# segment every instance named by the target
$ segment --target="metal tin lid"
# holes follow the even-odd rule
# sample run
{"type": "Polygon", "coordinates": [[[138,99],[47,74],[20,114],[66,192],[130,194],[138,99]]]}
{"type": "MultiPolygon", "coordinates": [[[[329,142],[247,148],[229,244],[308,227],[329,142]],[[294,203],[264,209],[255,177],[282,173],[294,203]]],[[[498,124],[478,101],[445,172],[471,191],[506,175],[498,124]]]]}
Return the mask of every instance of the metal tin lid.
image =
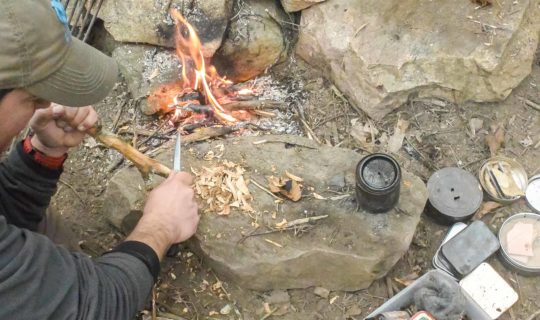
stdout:
{"type": "Polygon", "coordinates": [[[376,155],[365,161],[363,165],[357,169],[361,170],[360,174],[362,179],[369,188],[377,190],[387,189],[395,183],[399,173],[394,160],[385,155],[376,155]]]}
{"type": "Polygon", "coordinates": [[[529,183],[526,189],[525,196],[528,204],[532,209],[538,213],[540,213],[540,175],[536,175],[529,180],[529,183]]]}
{"type": "Polygon", "coordinates": [[[444,222],[452,222],[464,221],[472,217],[481,205],[483,197],[482,189],[477,179],[470,173],[462,169],[453,167],[440,169],[432,175],[429,180],[427,186],[429,194],[429,203],[432,209],[430,213],[444,222]]]}
{"type": "Polygon", "coordinates": [[[540,275],[540,215],[532,213],[518,213],[508,218],[501,226],[498,237],[501,245],[501,252],[502,256],[510,266],[512,268],[521,273],[533,275],[540,275]]]}

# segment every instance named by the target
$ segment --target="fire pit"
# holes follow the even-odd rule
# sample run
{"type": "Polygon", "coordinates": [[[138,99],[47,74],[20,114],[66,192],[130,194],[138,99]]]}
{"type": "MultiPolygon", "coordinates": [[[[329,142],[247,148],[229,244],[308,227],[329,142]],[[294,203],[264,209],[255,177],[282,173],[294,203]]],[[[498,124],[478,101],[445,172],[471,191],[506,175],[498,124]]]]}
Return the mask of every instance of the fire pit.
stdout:
{"type": "Polygon", "coordinates": [[[271,117],[276,115],[262,109],[277,109],[284,106],[280,102],[269,100],[261,100],[257,97],[261,94],[255,90],[253,86],[245,84],[235,84],[220,75],[214,66],[208,63],[203,54],[201,42],[194,28],[178,11],[173,9],[170,15],[174,18],[176,25],[176,52],[182,66],[181,78],[172,83],[166,84],[160,87],[150,95],[148,102],[154,110],[166,114],[172,114],[169,120],[183,132],[191,132],[195,129],[203,126],[222,125],[230,125],[249,120],[255,116],[271,117]]]}

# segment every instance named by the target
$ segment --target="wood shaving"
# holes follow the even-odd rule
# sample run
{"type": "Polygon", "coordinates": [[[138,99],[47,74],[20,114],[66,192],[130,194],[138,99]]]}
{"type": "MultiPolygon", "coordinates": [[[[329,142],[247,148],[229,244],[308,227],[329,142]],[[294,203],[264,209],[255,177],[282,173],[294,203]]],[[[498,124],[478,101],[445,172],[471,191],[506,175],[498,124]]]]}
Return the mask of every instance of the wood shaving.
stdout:
{"type": "Polygon", "coordinates": [[[313,195],[314,198],[318,200],[326,200],[328,199],[314,192],[313,195]]]}
{"type": "Polygon", "coordinates": [[[226,160],[222,160],[211,168],[203,167],[198,171],[192,168],[192,172],[196,176],[194,189],[197,195],[204,200],[205,208],[204,213],[213,212],[219,215],[226,216],[231,213],[232,208],[236,208],[244,212],[250,213],[255,211],[249,202],[254,199],[248,188],[248,182],[244,177],[245,169],[236,163],[226,160]]]}

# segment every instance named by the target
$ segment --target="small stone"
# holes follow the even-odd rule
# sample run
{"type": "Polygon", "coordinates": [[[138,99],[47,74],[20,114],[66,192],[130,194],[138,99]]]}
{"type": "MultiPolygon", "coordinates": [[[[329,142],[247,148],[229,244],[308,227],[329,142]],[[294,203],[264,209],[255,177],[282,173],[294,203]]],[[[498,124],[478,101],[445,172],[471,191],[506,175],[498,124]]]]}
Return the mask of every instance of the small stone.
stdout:
{"type": "Polygon", "coordinates": [[[141,175],[137,169],[133,168],[126,168],[117,172],[110,181],[104,195],[104,203],[102,209],[102,213],[112,225],[126,233],[131,232],[142,215],[142,207],[145,197],[145,183],[141,175]]]}
{"type": "Polygon", "coordinates": [[[330,291],[328,289],[321,287],[316,287],[314,290],[314,294],[320,297],[327,299],[329,297],[330,291]]]}
{"type": "Polygon", "coordinates": [[[232,306],[229,304],[225,305],[220,311],[220,314],[224,315],[228,315],[232,310],[232,306]]]}

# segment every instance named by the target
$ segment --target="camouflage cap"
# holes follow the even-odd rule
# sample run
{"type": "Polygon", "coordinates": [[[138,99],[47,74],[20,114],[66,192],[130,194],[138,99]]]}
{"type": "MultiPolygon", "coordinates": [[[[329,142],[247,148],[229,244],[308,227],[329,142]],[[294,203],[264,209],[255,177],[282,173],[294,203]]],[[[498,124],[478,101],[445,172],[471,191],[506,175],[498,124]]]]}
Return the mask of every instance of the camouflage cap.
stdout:
{"type": "Polygon", "coordinates": [[[93,104],[105,98],[116,82],[118,73],[116,62],[96,49],[71,36],[65,11],[59,0],[0,0],[0,89],[13,88],[23,88],[39,98],[69,106],[83,106],[93,104]]]}

